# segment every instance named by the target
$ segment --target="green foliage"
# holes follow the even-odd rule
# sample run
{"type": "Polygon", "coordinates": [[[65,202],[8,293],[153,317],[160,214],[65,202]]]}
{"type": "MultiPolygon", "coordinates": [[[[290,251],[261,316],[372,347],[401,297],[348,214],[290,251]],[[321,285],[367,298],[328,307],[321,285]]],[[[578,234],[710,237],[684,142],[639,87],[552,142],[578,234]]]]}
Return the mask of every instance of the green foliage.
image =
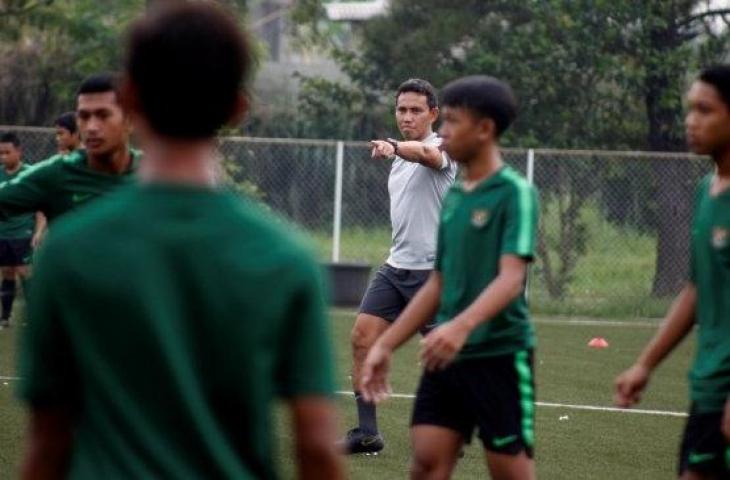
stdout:
{"type": "Polygon", "coordinates": [[[223,183],[227,186],[234,192],[245,197],[256,200],[265,208],[265,193],[253,182],[245,178],[245,174],[243,166],[232,156],[225,156],[221,159],[220,170],[220,175],[223,183]]]}
{"type": "MultiPolygon", "coordinates": [[[[26,125],[48,125],[60,112],[72,109],[75,104],[74,93],[82,79],[95,72],[120,70],[123,34],[131,20],[144,13],[149,0],[14,0],[0,3],[0,123],[26,125]],[[3,14],[10,10],[14,14],[3,14]]],[[[241,18],[245,15],[247,2],[243,0],[224,0],[226,4],[241,18]]]]}

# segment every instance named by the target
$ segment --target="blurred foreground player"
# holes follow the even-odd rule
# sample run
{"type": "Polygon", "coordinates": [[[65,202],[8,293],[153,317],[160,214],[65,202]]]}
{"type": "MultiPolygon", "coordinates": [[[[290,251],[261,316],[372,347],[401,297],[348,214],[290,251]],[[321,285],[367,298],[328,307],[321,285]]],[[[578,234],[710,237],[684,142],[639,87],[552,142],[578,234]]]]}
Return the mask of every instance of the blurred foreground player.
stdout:
{"type": "Polygon", "coordinates": [[[491,479],[535,479],[533,459],[534,427],[533,333],[524,293],[528,264],[533,260],[538,220],[538,204],[535,190],[521,175],[502,162],[498,140],[517,115],[516,101],[509,86],[491,77],[478,76],[459,79],[446,86],[441,95],[443,146],[448,155],[460,164],[462,176],[447,193],[441,214],[434,272],[405,310],[372,347],[365,362],[363,372],[363,393],[368,400],[380,401],[389,395],[388,377],[392,352],[409,339],[435,314],[437,326],[422,339],[421,359],[424,368],[413,409],[411,436],[413,455],[411,479],[445,479],[451,476],[463,444],[470,441],[475,427],[484,447],[491,479]]]}
{"type": "Polygon", "coordinates": [[[690,278],[678,296],[659,330],[640,355],[635,364],[617,378],[615,400],[620,407],[629,407],[638,403],[653,371],[697,324],[697,344],[695,360],[689,375],[691,404],[690,413],[682,441],[679,462],[679,477],[685,480],[730,478],[730,65],[706,68],[692,85],[687,95],[688,110],[685,122],[688,145],[694,153],[711,156],[716,166],[715,171],[702,180],[696,193],[692,228],[690,278]]]}
{"type": "Polygon", "coordinates": [[[23,473],[25,478],[203,478],[258,479],[275,478],[271,417],[274,398],[286,399],[293,415],[299,478],[337,479],[342,477],[335,441],[332,368],[318,265],[296,241],[287,239],[287,231],[258,208],[216,187],[216,133],[224,124],[239,121],[247,109],[242,85],[251,68],[250,48],[232,18],[212,2],[170,3],[134,25],[129,35],[122,92],[125,106],[137,127],[146,156],[140,172],[140,185],[122,190],[60,220],[51,231],[38,258],[30,302],[29,323],[22,342],[20,394],[31,408],[28,452],[23,473]]]}

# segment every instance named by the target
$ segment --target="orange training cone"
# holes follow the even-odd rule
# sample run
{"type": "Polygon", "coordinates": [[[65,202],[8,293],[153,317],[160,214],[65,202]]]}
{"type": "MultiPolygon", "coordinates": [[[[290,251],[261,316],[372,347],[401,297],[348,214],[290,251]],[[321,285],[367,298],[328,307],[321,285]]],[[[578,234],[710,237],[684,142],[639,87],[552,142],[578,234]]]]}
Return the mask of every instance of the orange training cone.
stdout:
{"type": "Polygon", "coordinates": [[[603,348],[607,348],[609,345],[605,338],[601,337],[594,337],[588,342],[588,346],[592,348],[603,349],[603,348]]]}

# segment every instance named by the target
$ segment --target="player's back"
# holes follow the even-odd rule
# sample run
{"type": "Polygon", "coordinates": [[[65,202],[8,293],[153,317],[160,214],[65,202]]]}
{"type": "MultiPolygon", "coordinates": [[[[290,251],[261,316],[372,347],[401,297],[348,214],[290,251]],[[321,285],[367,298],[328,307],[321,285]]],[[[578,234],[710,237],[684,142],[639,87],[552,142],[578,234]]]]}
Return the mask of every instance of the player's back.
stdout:
{"type": "MultiPolygon", "coordinates": [[[[173,186],[140,186],[111,196],[58,226],[38,264],[38,290],[30,301],[56,304],[53,311],[61,313],[59,333],[68,340],[74,366],[66,373],[76,386],[70,394],[79,396],[79,418],[72,473],[85,477],[251,478],[272,477],[270,408],[273,397],[331,393],[330,367],[317,267],[298,243],[285,238],[285,229],[255,207],[227,193],[201,188],[173,186]]],[[[31,322],[42,316],[47,306],[37,304],[31,313],[31,322]]],[[[36,373],[42,389],[44,371],[40,368],[36,373]]],[[[26,396],[34,396],[34,382],[30,382],[26,396]]],[[[45,335],[31,325],[30,334],[45,335]]],[[[48,374],[52,379],[59,374],[52,368],[48,374]]]]}

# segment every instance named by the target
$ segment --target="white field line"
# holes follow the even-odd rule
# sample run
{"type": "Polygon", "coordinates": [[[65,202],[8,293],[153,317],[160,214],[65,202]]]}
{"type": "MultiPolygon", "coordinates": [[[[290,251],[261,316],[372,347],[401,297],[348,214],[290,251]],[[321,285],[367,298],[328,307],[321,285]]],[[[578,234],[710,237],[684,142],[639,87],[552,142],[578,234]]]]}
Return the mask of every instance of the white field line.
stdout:
{"type": "Polygon", "coordinates": [[[536,324],[553,325],[566,325],[591,326],[629,327],[652,328],[658,328],[662,322],[658,321],[620,321],[580,319],[554,318],[538,318],[531,321],[536,324]]]}
{"type": "MultiPolygon", "coordinates": [[[[652,415],[659,416],[682,417],[687,417],[687,413],[683,412],[679,412],[658,410],[632,409],[625,409],[614,407],[610,407],[586,405],[582,405],[564,404],[548,402],[535,402],[538,407],[558,408],[580,410],[609,412],[652,415]]],[[[410,394],[402,394],[394,393],[389,396],[396,399],[414,399],[416,395],[410,394]]],[[[353,397],[354,393],[350,391],[338,391],[337,394],[353,397]]]]}
{"type": "MultiPolygon", "coordinates": [[[[548,402],[536,402],[537,406],[542,407],[592,411],[610,412],[652,415],[659,416],[682,417],[687,417],[686,412],[678,412],[658,410],[632,409],[624,409],[612,407],[585,405],[564,404],[548,402]]],[[[394,393],[389,396],[396,399],[414,399],[416,395],[410,394],[404,394],[394,393]]],[[[20,377],[4,376],[0,376],[0,381],[19,381],[20,377]]],[[[350,396],[355,394],[350,391],[338,391],[336,394],[350,396]]]]}

